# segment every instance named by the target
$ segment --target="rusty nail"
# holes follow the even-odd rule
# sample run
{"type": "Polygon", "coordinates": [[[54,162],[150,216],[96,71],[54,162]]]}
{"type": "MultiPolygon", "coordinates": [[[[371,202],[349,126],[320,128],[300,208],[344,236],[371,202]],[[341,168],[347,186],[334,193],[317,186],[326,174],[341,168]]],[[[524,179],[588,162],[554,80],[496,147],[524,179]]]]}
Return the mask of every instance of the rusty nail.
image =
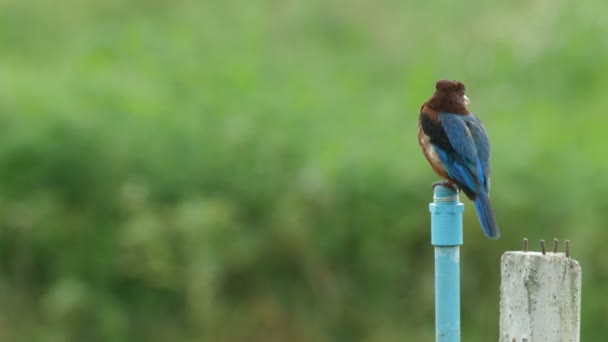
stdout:
{"type": "Polygon", "coordinates": [[[570,258],[570,242],[571,241],[567,240],[565,242],[566,248],[565,246],[565,251],[566,257],[570,258]]]}
{"type": "Polygon", "coordinates": [[[558,251],[558,239],[556,238],[554,238],[554,240],[553,253],[557,253],[558,251]]]}
{"type": "Polygon", "coordinates": [[[523,240],[523,252],[528,252],[528,240],[529,239],[525,238],[523,240]]]}
{"type": "Polygon", "coordinates": [[[541,247],[541,251],[543,255],[546,255],[546,251],[545,242],[544,240],[540,240],[541,247]]]}

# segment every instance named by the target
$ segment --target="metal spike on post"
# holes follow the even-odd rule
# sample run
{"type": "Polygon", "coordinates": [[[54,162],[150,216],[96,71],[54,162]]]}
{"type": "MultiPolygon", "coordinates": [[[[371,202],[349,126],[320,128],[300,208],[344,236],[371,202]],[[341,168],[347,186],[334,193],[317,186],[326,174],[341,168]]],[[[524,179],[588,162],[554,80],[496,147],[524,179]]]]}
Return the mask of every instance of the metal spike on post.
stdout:
{"type": "Polygon", "coordinates": [[[541,252],[544,256],[546,253],[545,241],[544,240],[540,240],[541,250],[541,252]]]}
{"type": "Polygon", "coordinates": [[[558,243],[559,243],[557,238],[554,238],[554,244],[553,253],[558,253],[558,243]]]}
{"type": "Polygon", "coordinates": [[[451,188],[443,185],[434,186],[434,202],[428,206],[431,213],[431,241],[435,249],[435,299],[436,321],[436,342],[460,342],[460,277],[459,246],[463,244],[462,216],[464,209],[464,205],[460,203],[458,193],[451,188]]]}

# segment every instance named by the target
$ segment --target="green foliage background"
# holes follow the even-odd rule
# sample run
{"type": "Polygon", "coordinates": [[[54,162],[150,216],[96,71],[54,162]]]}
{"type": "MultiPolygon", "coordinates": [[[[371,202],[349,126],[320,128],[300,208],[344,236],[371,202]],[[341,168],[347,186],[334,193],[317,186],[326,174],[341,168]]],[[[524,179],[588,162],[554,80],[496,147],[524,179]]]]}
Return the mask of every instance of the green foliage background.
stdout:
{"type": "Polygon", "coordinates": [[[463,341],[494,341],[498,339],[499,259],[503,251],[519,249],[522,237],[572,239],[572,254],[584,267],[582,340],[599,341],[606,337],[608,262],[605,252],[608,214],[607,190],[608,26],[605,1],[518,1],[507,3],[476,1],[231,1],[6,0],[0,6],[0,318],[0,341],[430,341],[434,339],[433,253],[429,243],[428,208],[434,176],[416,141],[418,107],[432,94],[437,78],[459,79],[467,85],[472,110],[485,122],[493,145],[493,202],[502,232],[499,242],[483,238],[470,202],[465,201],[465,244],[461,252],[463,341]]]}

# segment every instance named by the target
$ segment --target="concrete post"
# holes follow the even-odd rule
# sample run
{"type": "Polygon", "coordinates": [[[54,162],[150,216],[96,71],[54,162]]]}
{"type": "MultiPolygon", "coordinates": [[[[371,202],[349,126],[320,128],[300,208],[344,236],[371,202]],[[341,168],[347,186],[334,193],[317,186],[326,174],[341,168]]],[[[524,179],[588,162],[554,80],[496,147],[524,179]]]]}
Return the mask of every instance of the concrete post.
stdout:
{"type": "Polygon", "coordinates": [[[579,342],[580,336],[580,320],[581,282],[582,272],[578,262],[560,253],[518,252],[506,252],[501,259],[501,265],[500,342],[579,342]]]}

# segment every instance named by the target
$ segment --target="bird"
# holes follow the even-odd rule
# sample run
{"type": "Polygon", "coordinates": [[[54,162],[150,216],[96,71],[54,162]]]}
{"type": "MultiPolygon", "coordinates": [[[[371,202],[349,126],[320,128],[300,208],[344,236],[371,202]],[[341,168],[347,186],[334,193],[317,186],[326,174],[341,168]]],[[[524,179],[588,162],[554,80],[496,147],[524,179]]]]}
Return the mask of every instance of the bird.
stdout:
{"type": "Polygon", "coordinates": [[[452,187],[457,193],[459,188],[474,204],[480,224],[485,235],[491,239],[498,239],[500,234],[489,198],[491,168],[490,163],[490,149],[489,140],[485,128],[479,119],[466,108],[470,101],[465,94],[466,90],[464,83],[454,80],[440,80],[436,82],[434,94],[421,106],[419,115],[418,136],[419,143],[425,156],[432,168],[445,181],[433,183],[433,187],[440,185],[452,187]]]}

